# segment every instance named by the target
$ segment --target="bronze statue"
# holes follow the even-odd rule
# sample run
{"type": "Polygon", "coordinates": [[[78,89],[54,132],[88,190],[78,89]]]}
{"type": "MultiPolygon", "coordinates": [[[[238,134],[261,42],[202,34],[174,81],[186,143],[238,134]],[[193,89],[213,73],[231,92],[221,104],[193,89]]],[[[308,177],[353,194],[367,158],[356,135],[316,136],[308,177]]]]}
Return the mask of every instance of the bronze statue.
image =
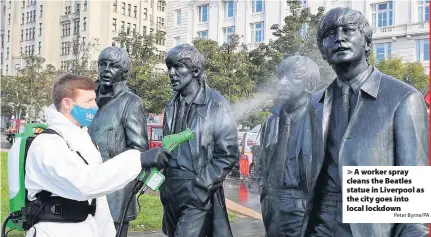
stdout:
{"type": "Polygon", "coordinates": [[[429,235],[429,228],[422,224],[368,224],[342,223],[342,166],[426,166],[429,162],[429,126],[427,116],[427,109],[421,93],[414,88],[391,76],[382,73],[376,68],[368,65],[367,59],[371,51],[372,30],[363,13],[347,8],[334,8],[327,12],[319,24],[317,31],[317,42],[322,55],[334,69],[337,77],[327,88],[313,95],[312,104],[316,110],[318,127],[320,131],[318,148],[321,155],[313,157],[308,178],[310,192],[301,236],[312,237],[330,236],[335,237],[368,237],[372,236],[389,237],[423,237],[429,235]]]}
{"type": "Polygon", "coordinates": [[[232,236],[224,199],[223,182],[239,158],[239,150],[237,140],[236,124],[233,118],[228,101],[221,95],[206,84],[204,70],[204,57],[196,48],[188,44],[182,44],[171,49],[167,54],[166,63],[168,70],[172,89],[176,92],[165,108],[163,127],[163,136],[178,133],[188,128],[194,132],[194,138],[183,144],[173,152],[167,167],[164,171],[166,179],[160,190],[160,197],[164,207],[163,232],[170,237],[203,237],[207,236],[220,237],[227,237],[232,236]]]}
{"type": "Polygon", "coordinates": [[[284,59],[277,67],[277,75],[279,82],[279,97],[278,102],[272,110],[273,114],[265,122],[262,127],[261,134],[260,172],[263,176],[260,182],[261,190],[261,206],[267,237],[299,237],[306,205],[307,193],[306,170],[313,153],[313,148],[315,125],[315,115],[310,103],[311,94],[315,91],[320,79],[319,69],[316,63],[304,56],[292,56],[284,59]]]}
{"type": "MultiPolygon", "coordinates": [[[[90,135],[99,148],[104,162],[112,158],[126,150],[132,148],[144,151],[148,150],[148,139],[145,109],[142,99],[130,91],[126,84],[130,68],[130,60],[128,54],[124,49],[116,47],[107,47],[100,53],[98,61],[99,69],[99,78],[97,82],[96,95],[97,104],[100,109],[94,118],[89,130],[90,135]]],[[[107,195],[108,202],[114,223],[117,229],[124,208],[123,207],[133,186],[133,181],[121,190],[107,195]]],[[[122,232],[122,236],[127,236],[129,222],[137,218],[137,203],[136,198],[133,198],[126,215],[125,224],[122,232]]]]}

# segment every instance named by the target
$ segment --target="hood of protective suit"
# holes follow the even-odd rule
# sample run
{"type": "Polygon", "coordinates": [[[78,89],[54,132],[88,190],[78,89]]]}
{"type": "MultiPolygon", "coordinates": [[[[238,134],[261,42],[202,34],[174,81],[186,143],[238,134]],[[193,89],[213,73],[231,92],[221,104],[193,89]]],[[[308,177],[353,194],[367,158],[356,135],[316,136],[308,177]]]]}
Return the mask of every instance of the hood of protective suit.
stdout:
{"type": "Polygon", "coordinates": [[[54,105],[50,105],[46,110],[45,115],[48,127],[49,128],[54,130],[60,134],[66,141],[71,149],[75,151],[79,151],[84,157],[99,157],[100,155],[97,149],[94,145],[89,135],[86,127],[82,128],[74,124],[67,118],[61,113],[57,111],[54,105]]]}

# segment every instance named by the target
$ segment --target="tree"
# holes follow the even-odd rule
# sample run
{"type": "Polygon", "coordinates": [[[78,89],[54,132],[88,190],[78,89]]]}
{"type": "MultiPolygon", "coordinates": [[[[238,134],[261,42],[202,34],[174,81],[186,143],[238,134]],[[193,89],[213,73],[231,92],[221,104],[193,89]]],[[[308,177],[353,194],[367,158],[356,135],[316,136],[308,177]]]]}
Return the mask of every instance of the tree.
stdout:
{"type": "Polygon", "coordinates": [[[113,38],[114,42],[118,42],[119,46],[124,48],[128,51],[131,62],[131,69],[129,75],[129,80],[128,84],[130,88],[134,93],[143,98],[147,111],[151,113],[161,113],[169,99],[171,95],[170,81],[166,73],[159,72],[155,70],[157,64],[164,62],[165,53],[158,50],[156,43],[164,41],[165,34],[160,31],[146,35],[141,35],[135,31],[131,34],[123,31],[118,34],[118,36],[113,38]]]}
{"type": "Polygon", "coordinates": [[[22,57],[25,62],[26,67],[18,70],[18,76],[9,76],[2,78],[1,84],[2,104],[2,111],[7,111],[7,107],[9,107],[10,113],[14,115],[18,118],[21,118],[25,113],[28,117],[28,120],[32,121],[36,119],[38,114],[42,109],[43,107],[48,106],[51,102],[51,90],[54,79],[58,75],[54,67],[49,64],[45,66],[45,59],[41,57],[33,55],[24,55],[22,57]]]}
{"type": "Polygon", "coordinates": [[[255,89],[256,83],[250,75],[250,71],[252,66],[249,59],[248,50],[244,44],[240,45],[238,35],[233,35],[230,42],[219,45],[216,41],[210,40],[196,39],[192,42],[198,50],[205,56],[205,64],[204,66],[208,84],[223,95],[229,102],[235,102],[243,98],[251,96],[255,89]]]}
{"type": "Polygon", "coordinates": [[[422,63],[418,62],[419,61],[413,62],[403,62],[402,58],[396,55],[388,58],[389,59],[384,59],[377,63],[373,54],[369,58],[370,65],[374,65],[383,73],[390,75],[412,86],[421,91],[428,85],[428,77],[422,63]]]}
{"type": "Polygon", "coordinates": [[[324,7],[319,7],[316,14],[312,14],[309,8],[303,8],[299,0],[289,0],[287,3],[290,9],[290,14],[284,18],[284,25],[274,24],[271,28],[276,39],[270,40],[268,45],[261,45],[256,49],[251,52],[252,63],[259,68],[256,75],[263,84],[271,83],[275,77],[276,65],[285,57],[295,55],[301,55],[309,57],[319,66],[321,75],[322,82],[318,89],[320,89],[329,84],[334,78],[334,73],[331,67],[322,57],[316,41],[316,34],[317,26],[324,14],[324,7]]]}

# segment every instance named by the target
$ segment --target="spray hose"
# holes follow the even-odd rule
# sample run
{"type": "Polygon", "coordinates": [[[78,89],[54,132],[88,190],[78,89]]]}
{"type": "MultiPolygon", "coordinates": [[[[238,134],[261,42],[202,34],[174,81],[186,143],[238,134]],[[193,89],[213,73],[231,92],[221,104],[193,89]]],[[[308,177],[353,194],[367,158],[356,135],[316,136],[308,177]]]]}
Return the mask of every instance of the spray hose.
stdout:
{"type": "MultiPolygon", "coordinates": [[[[120,224],[117,231],[116,237],[120,237],[124,226],[124,222],[127,211],[130,204],[135,194],[140,193],[137,199],[149,188],[156,192],[164,181],[164,175],[156,168],[147,168],[140,173],[136,180],[132,190],[129,194],[126,202],[123,207],[124,208],[120,219],[120,224]]],[[[193,134],[190,128],[180,133],[169,135],[164,137],[162,143],[162,147],[167,150],[171,152],[180,146],[179,145],[193,138],[193,134]]]]}
{"type": "Polygon", "coordinates": [[[11,220],[16,219],[20,219],[21,217],[21,212],[17,211],[19,212],[14,212],[10,213],[10,214],[5,220],[2,225],[1,233],[1,237],[7,237],[7,236],[10,231],[15,230],[13,229],[12,229],[7,232],[6,233],[6,229],[7,223],[11,220]]]}

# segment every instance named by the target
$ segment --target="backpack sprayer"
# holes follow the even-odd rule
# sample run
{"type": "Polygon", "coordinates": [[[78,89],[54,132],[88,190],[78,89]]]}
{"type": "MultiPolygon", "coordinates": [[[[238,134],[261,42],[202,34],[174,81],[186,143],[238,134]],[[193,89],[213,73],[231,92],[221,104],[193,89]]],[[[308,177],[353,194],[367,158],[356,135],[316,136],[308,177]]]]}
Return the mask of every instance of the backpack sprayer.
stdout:
{"type": "Polygon", "coordinates": [[[14,143],[8,153],[8,172],[9,200],[10,214],[3,223],[2,228],[2,237],[6,236],[6,226],[12,230],[16,230],[23,231],[23,222],[24,222],[21,210],[26,207],[28,203],[27,196],[27,192],[25,188],[25,164],[27,152],[30,145],[36,136],[36,130],[44,130],[48,127],[44,124],[38,123],[29,123],[25,125],[23,133],[16,134],[16,138],[14,143]]]}
{"type": "MultiPolygon", "coordinates": [[[[140,193],[138,197],[144,193],[150,188],[154,191],[157,191],[165,180],[165,178],[161,171],[157,170],[157,168],[148,168],[143,171],[140,174],[137,178],[131,193],[129,195],[125,204],[124,205],[124,209],[120,221],[120,225],[117,231],[116,237],[118,237],[121,235],[127,210],[135,194],[140,193]]],[[[193,134],[190,128],[180,133],[169,135],[164,137],[162,141],[162,148],[163,148],[171,152],[180,146],[179,145],[193,138],[193,134]]]]}

